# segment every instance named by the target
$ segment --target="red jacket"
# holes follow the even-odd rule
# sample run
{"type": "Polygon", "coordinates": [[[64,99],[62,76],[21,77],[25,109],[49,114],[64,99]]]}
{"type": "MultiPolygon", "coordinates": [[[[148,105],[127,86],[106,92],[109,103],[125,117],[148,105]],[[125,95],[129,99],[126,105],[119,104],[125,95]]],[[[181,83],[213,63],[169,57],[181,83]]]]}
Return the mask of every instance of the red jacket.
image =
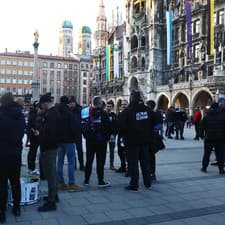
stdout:
{"type": "Polygon", "coordinates": [[[194,113],[193,118],[193,122],[196,123],[200,122],[201,118],[202,118],[202,114],[200,110],[198,108],[194,113]]]}

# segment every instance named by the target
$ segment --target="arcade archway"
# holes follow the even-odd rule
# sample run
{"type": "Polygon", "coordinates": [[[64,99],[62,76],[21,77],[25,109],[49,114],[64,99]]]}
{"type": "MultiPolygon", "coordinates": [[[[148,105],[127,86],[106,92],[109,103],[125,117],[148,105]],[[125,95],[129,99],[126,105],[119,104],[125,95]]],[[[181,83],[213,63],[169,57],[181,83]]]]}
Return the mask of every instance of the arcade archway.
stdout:
{"type": "Polygon", "coordinates": [[[193,100],[193,110],[198,107],[200,107],[200,108],[204,113],[206,109],[210,107],[210,106],[213,102],[213,99],[211,95],[206,91],[200,91],[200,92],[196,94],[193,100]]]}
{"type": "Polygon", "coordinates": [[[168,109],[169,105],[169,100],[165,95],[161,95],[158,100],[157,106],[159,106],[157,107],[163,111],[166,111],[168,109]]]}
{"type": "Polygon", "coordinates": [[[185,110],[188,114],[189,108],[189,101],[186,95],[182,93],[178,93],[174,99],[173,104],[175,106],[179,106],[180,109],[185,110]]]}

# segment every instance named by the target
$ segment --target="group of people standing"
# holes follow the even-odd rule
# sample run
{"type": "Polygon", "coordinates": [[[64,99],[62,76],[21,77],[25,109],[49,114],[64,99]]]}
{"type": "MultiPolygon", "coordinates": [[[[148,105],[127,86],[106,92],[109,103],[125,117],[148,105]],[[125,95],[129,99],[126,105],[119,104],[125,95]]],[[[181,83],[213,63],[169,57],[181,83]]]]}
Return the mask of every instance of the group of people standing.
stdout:
{"type": "Polygon", "coordinates": [[[84,172],[84,185],[88,186],[91,178],[93,160],[96,154],[96,162],[98,182],[98,188],[110,187],[110,183],[104,179],[104,169],[106,158],[107,147],[109,146],[110,151],[110,169],[120,173],[126,173],[130,178],[130,182],[126,189],[132,191],[137,191],[139,187],[139,169],[138,162],[140,162],[144,186],[149,189],[155,176],[155,153],[151,149],[151,141],[153,133],[160,130],[161,121],[154,110],[156,104],[152,100],[148,106],[142,101],[140,91],[132,91],[129,102],[126,100],[122,100],[118,115],[112,112],[113,107],[113,102],[109,101],[104,108],[102,97],[94,97],[92,104],[89,108],[89,113],[87,118],[81,118],[81,108],[73,97],[62,96],[59,103],[54,104],[53,99],[50,94],[46,94],[40,97],[40,102],[34,102],[29,114],[27,125],[25,121],[24,111],[21,105],[14,101],[12,94],[8,93],[4,94],[1,98],[0,119],[0,143],[1,147],[0,154],[0,222],[5,222],[6,219],[5,214],[7,202],[8,182],[8,178],[12,187],[13,203],[13,213],[16,217],[20,215],[20,201],[21,197],[20,180],[21,155],[23,147],[22,139],[26,131],[29,138],[30,148],[28,155],[28,165],[29,173],[37,173],[35,164],[38,148],[40,148],[40,156],[39,161],[40,177],[47,180],[48,186],[48,195],[43,198],[45,202],[42,206],[38,207],[38,211],[43,212],[57,210],[57,204],[60,200],[58,196],[58,190],[79,191],[83,189],[76,183],[74,169],[77,167],[75,149],[77,150],[79,165],[79,169],[84,172]],[[117,170],[114,166],[114,151],[116,144],[118,149],[118,154],[122,165],[117,170]],[[65,154],[67,156],[68,166],[68,184],[64,179],[63,170],[65,154]],[[86,163],[84,163],[82,144],[82,134],[86,141],[86,163]]]}

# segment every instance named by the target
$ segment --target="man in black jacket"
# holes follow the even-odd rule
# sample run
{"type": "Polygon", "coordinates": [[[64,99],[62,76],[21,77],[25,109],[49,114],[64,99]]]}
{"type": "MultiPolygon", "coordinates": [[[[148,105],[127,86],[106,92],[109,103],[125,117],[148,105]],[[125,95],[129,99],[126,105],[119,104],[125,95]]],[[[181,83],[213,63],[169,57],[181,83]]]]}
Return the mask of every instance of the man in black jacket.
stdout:
{"type": "Polygon", "coordinates": [[[60,99],[60,103],[57,107],[57,109],[59,113],[59,135],[58,156],[58,161],[57,168],[58,180],[59,184],[58,187],[61,191],[66,189],[69,191],[81,191],[81,189],[75,182],[74,170],[75,164],[75,142],[77,135],[76,129],[79,128],[77,121],[75,121],[75,118],[70,107],[69,106],[69,100],[67,96],[62,96],[60,99]],[[68,172],[69,184],[67,185],[65,184],[63,174],[63,169],[65,154],[67,155],[68,167],[68,172]]]}
{"type": "Polygon", "coordinates": [[[139,187],[139,171],[138,162],[140,161],[143,179],[144,184],[146,188],[150,188],[151,186],[150,168],[149,161],[149,153],[150,137],[153,131],[154,122],[152,118],[152,115],[148,108],[141,99],[140,92],[138,91],[132,91],[130,98],[130,105],[122,112],[118,122],[119,128],[124,132],[125,136],[125,144],[128,150],[128,160],[130,172],[131,176],[130,185],[125,188],[128,190],[137,191],[139,187]]]}
{"type": "Polygon", "coordinates": [[[223,163],[223,152],[224,148],[225,130],[225,114],[218,110],[218,105],[219,104],[215,103],[213,104],[212,104],[210,109],[207,113],[205,117],[201,120],[200,125],[199,134],[202,139],[204,138],[204,154],[202,162],[202,166],[201,171],[203,172],[207,172],[207,168],[209,163],[211,153],[214,147],[216,155],[216,156],[218,163],[219,172],[220,174],[224,174],[223,163]]]}
{"type": "Polygon", "coordinates": [[[110,131],[109,126],[110,126],[108,118],[105,111],[102,108],[102,98],[98,96],[93,99],[93,109],[91,106],[90,109],[89,116],[84,123],[83,130],[84,136],[86,139],[86,158],[85,175],[85,179],[84,184],[89,186],[89,181],[91,174],[92,170],[92,166],[95,154],[96,154],[97,167],[98,185],[99,188],[106,187],[110,186],[110,183],[104,181],[104,168],[106,157],[107,146],[107,142],[109,139],[109,133],[110,131]]]}
{"type": "MultiPolygon", "coordinates": [[[[77,136],[75,141],[78,158],[79,164],[80,166],[79,168],[82,172],[84,169],[84,162],[83,153],[82,136],[82,125],[81,112],[82,108],[76,101],[75,97],[73,96],[71,96],[69,102],[69,104],[71,108],[76,121],[77,121],[76,126],[77,126],[76,129],[77,136]]],[[[75,162],[75,169],[76,167],[76,160],[75,162]]]]}
{"type": "Polygon", "coordinates": [[[110,135],[109,144],[110,162],[110,168],[111,170],[115,170],[114,163],[114,153],[116,138],[116,125],[117,115],[112,111],[114,106],[114,104],[112,100],[110,101],[108,101],[106,105],[106,111],[108,118],[110,122],[110,135]]]}
{"type": "Polygon", "coordinates": [[[37,123],[38,105],[38,101],[33,102],[33,106],[30,110],[29,112],[28,119],[27,133],[30,143],[29,150],[27,158],[28,166],[28,172],[31,174],[39,174],[39,173],[35,168],[35,164],[37,152],[39,145],[38,137],[34,135],[34,131],[32,130],[37,130],[37,123]]]}
{"type": "Polygon", "coordinates": [[[7,204],[8,188],[8,178],[12,187],[13,205],[13,211],[12,211],[15,216],[19,216],[20,214],[21,189],[20,182],[21,155],[22,151],[22,140],[25,130],[25,119],[22,113],[21,107],[18,103],[14,102],[13,97],[11,93],[5,93],[1,98],[0,121],[0,184],[0,223],[4,223],[6,221],[6,217],[5,213],[7,204]]]}
{"type": "Polygon", "coordinates": [[[56,210],[57,188],[57,182],[56,161],[58,141],[58,121],[59,115],[56,109],[53,105],[51,96],[46,94],[46,95],[41,96],[40,100],[40,104],[43,111],[42,119],[39,130],[34,131],[35,135],[39,136],[41,156],[44,174],[48,183],[48,195],[47,202],[42,206],[38,208],[38,211],[43,212],[56,210]]]}

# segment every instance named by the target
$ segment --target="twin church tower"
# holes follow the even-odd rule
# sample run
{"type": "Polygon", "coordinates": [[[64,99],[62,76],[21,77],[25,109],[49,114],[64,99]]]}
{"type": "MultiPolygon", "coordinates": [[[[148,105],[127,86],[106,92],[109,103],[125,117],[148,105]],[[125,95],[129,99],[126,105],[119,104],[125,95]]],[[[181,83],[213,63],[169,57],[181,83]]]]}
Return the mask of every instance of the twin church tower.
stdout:
{"type": "MultiPolygon", "coordinates": [[[[59,37],[58,54],[59,56],[68,57],[72,54],[74,53],[73,50],[73,42],[74,44],[73,35],[73,26],[71,22],[67,20],[66,20],[62,22],[59,32],[59,37]]],[[[108,32],[107,34],[107,19],[105,15],[105,7],[103,1],[104,0],[100,0],[99,3],[99,13],[97,17],[96,24],[97,22],[97,28],[94,34],[94,36],[96,43],[96,49],[100,49],[101,48],[106,45],[105,44],[107,39],[108,32]]],[[[78,38],[78,54],[87,55],[87,56],[91,56],[92,44],[91,36],[92,34],[91,29],[87,26],[82,26],[79,31],[78,38]]]]}

